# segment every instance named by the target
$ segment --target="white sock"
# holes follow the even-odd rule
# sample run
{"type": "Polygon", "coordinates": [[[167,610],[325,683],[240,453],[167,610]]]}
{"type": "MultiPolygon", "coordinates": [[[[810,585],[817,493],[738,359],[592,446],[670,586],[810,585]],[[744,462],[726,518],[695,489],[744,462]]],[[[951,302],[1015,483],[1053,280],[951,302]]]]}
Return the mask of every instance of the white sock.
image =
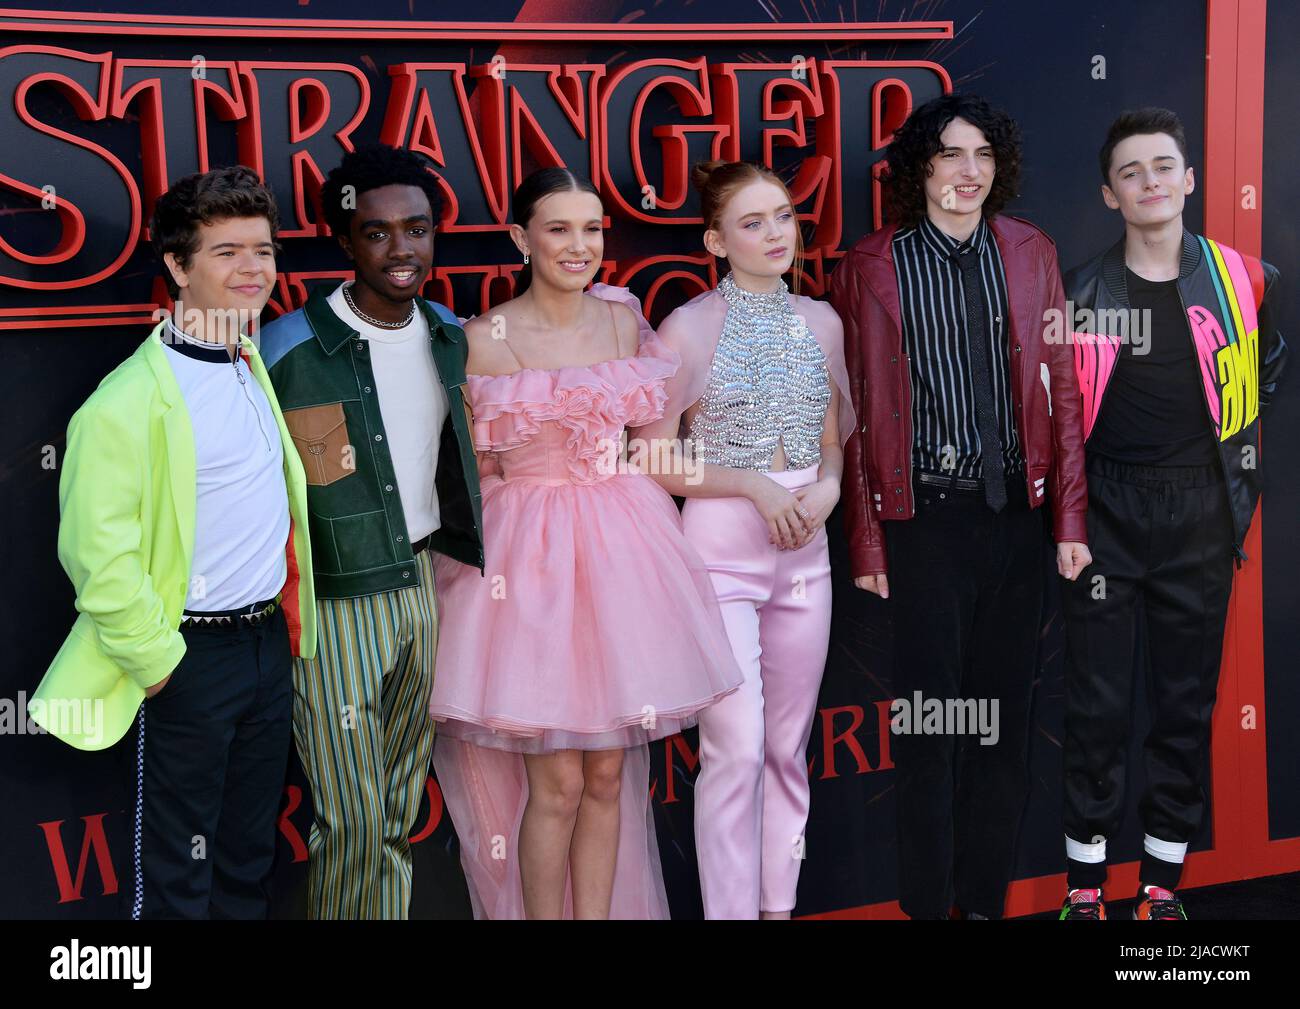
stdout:
{"type": "Polygon", "coordinates": [[[1184,862],[1188,846],[1188,842],[1178,842],[1164,841],[1147,834],[1144,838],[1144,849],[1149,855],[1166,862],[1180,864],[1184,862]]]}
{"type": "Polygon", "coordinates": [[[1093,843],[1084,843],[1078,841],[1066,835],[1066,847],[1067,857],[1075,861],[1092,864],[1106,862],[1106,842],[1105,838],[1093,843]]]}

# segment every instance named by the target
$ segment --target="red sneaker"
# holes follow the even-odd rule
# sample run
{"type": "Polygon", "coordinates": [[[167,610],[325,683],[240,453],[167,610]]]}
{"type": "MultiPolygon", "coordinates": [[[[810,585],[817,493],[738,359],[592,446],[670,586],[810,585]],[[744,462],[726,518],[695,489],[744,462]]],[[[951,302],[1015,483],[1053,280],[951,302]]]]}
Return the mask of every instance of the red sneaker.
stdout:
{"type": "Polygon", "coordinates": [[[1133,912],[1133,920],[1187,920],[1187,916],[1181,900],[1175,892],[1156,886],[1143,886],[1140,890],[1139,901],[1133,912]]]}
{"type": "Polygon", "coordinates": [[[1102,889],[1071,889],[1064,903],[1058,920],[1106,920],[1102,889]]]}

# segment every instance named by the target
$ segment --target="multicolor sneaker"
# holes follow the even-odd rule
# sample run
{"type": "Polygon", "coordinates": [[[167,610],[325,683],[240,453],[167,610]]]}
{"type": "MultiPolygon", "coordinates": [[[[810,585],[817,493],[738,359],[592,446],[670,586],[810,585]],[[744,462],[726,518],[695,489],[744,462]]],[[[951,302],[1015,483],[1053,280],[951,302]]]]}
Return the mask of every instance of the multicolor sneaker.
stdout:
{"type": "Polygon", "coordinates": [[[1064,903],[1058,920],[1106,920],[1102,889],[1071,889],[1064,903]]]}
{"type": "Polygon", "coordinates": [[[1156,886],[1145,886],[1140,889],[1139,901],[1133,911],[1133,920],[1187,920],[1187,916],[1181,900],[1175,892],[1156,886]]]}

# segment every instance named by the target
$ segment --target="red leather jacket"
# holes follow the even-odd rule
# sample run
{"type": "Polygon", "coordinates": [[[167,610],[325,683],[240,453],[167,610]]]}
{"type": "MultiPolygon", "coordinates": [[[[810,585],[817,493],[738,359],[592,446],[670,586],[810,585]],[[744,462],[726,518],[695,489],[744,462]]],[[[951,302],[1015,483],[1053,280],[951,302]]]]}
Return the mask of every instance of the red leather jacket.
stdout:
{"type": "MultiPolygon", "coordinates": [[[[903,347],[897,278],[892,257],[892,239],[897,227],[891,225],[862,238],[833,271],[830,301],[843,321],[845,355],[858,426],[846,444],[842,499],[854,578],[888,571],[882,521],[910,519],[914,513],[912,482],[912,401],[909,363],[903,347]]],[[[1052,498],[1054,540],[1086,542],[1087,485],[1085,476],[1081,401],[1070,343],[1053,335],[1068,329],[1064,296],[1054,242],[1036,226],[1017,218],[1000,214],[988,220],[1004,264],[1010,311],[1008,334],[1015,420],[1026,464],[1026,483],[1032,508],[1052,498]]]]}

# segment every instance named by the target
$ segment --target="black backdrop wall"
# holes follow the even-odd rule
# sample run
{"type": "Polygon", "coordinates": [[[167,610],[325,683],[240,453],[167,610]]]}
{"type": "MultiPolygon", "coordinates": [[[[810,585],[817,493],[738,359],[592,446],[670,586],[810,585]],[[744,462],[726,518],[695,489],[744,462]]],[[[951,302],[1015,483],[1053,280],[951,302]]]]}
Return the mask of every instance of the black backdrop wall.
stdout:
{"type": "MultiPolygon", "coordinates": [[[[1158,103],[1182,113],[1196,167],[1204,145],[1206,2],[1091,0],[1087,3],[863,0],[860,20],[951,22],[951,38],[937,40],[565,41],[507,43],[511,62],[608,65],[610,74],[633,59],[706,57],[709,63],[826,60],[934,61],[957,89],[977,91],[1011,111],[1025,134],[1023,193],[1010,212],[1032,219],[1056,238],[1063,267],[1073,265],[1117,237],[1120,225],[1099,199],[1095,152],[1113,115],[1124,107],[1158,103]]],[[[0,624],[0,917],[114,917],[129,886],[129,791],[133,738],[98,753],[78,753],[14,720],[75,616],[71,589],[56,560],[58,470],[42,461],[61,458],[66,420],[101,378],[134,349],[146,331],[141,325],[11,326],[0,331],[7,366],[0,371],[6,418],[0,452],[0,545],[5,588],[0,624]]],[[[891,698],[888,619],[878,600],[852,588],[837,527],[832,529],[836,597],[832,646],[809,752],[814,797],[797,914],[823,913],[891,901],[894,895],[893,778],[881,716],[891,698]]],[[[378,139],[396,79],[388,69],[402,62],[488,64],[499,49],[494,31],[464,41],[175,37],[101,34],[33,37],[0,25],[0,239],[14,248],[47,252],[58,239],[58,224],[3,181],[5,176],[39,189],[46,169],[79,188],[90,234],[118,233],[123,225],[111,189],[85,191],[89,180],[21,122],[16,84],[57,55],[18,57],[3,47],[45,45],[118,58],[224,61],[333,62],[356,68],[369,90],[369,110],[350,136],[353,144],[378,139]]],[[[1300,653],[1296,579],[1299,545],[1290,533],[1300,500],[1300,406],[1288,381],[1266,425],[1264,581],[1270,836],[1300,837],[1300,743],[1289,729],[1300,717],[1293,656],[1300,653]]],[[[1289,48],[1300,33],[1295,4],[1269,4],[1263,253],[1291,279],[1300,271],[1300,250],[1286,209],[1297,204],[1297,64],[1289,48]]],[[[1032,752],[1033,789],[1019,844],[1018,876],[1040,877],[1062,872],[1059,781],[1062,676],[1060,620],[1053,603],[1044,622],[1032,752]]],[[[651,779],[673,915],[699,916],[691,822],[694,733],[654,748],[651,779]]],[[[414,916],[468,916],[453,831],[432,778],[417,830],[414,916]]],[[[147,175],[140,137],[147,111],[143,102],[97,121],[82,121],[65,94],[48,84],[34,86],[26,104],[43,121],[112,151],[138,181],[147,175]]],[[[157,294],[154,263],[141,243],[114,274],[88,291],[39,291],[0,284],[0,308],[149,304],[157,294]]],[[[825,250],[825,272],[870,222],[871,104],[867,93],[844,94],[839,122],[856,185],[841,196],[846,232],[825,250]]],[[[686,0],[664,0],[649,12],[658,23],[806,23],[806,18],[854,17],[847,5],[722,0],[702,9],[686,0]]],[[[311,799],[295,761],[288,781],[276,880],[278,916],[299,915],[311,799]]],[[[613,213],[607,249],[622,270],[640,256],[692,257],[701,253],[698,226],[650,224],[613,213]]],[[[482,21],[643,22],[648,16],[631,3],[516,3],[480,0],[473,14],[482,21]]],[[[439,265],[515,263],[514,249],[499,231],[446,233],[439,240],[439,265]]],[[[339,272],[343,263],[327,236],[285,238],[282,273],[339,272]]],[[[663,175],[655,124],[694,121],[662,91],[648,106],[642,125],[648,176],[663,175]]],[[[413,5],[372,0],[366,15],[401,22],[446,20],[460,12],[448,4],[413,5]]],[[[241,160],[236,124],[210,115],[207,130],[211,165],[241,160]]],[[[481,310],[479,279],[470,273],[429,291],[467,315],[481,310]]],[[[234,2],[220,13],[301,20],[300,6],[234,2]]],[[[192,0],[108,6],[158,16],[210,13],[192,0]]],[[[270,147],[266,169],[283,206],[293,206],[290,171],[270,147]]],[[[8,254],[0,242],[0,275],[33,281],[54,275],[8,254]]],[[[942,88],[939,73],[901,69],[918,103],[942,88]]],[[[811,125],[806,148],[777,150],[778,166],[793,172],[827,126],[811,125]]],[[[741,113],[744,156],[762,156],[756,114],[741,113]]],[[[655,320],[693,292],[673,281],[654,300],[655,320]]],[[[1113,848],[1120,859],[1138,857],[1141,836],[1132,818],[1113,848]]],[[[349,19],[356,6],[330,0],[308,8],[313,18],[349,19]]],[[[185,144],[175,129],[168,139],[169,175],[183,174],[185,144]]],[[[1201,192],[1188,200],[1187,224],[1202,227],[1201,192]]],[[[1283,331],[1299,316],[1294,292],[1284,306],[1283,331]]],[[[655,270],[632,277],[632,289],[645,296],[655,270]]],[[[328,143],[316,149],[322,169],[332,167],[328,143]]],[[[352,84],[335,101],[346,109],[356,98],[352,84]]],[[[266,144],[285,123],[262,123],[266,144]]],[[[464,163],[447,166],[457,179],[471,179],[464,163]]],[[[1193,849],[1213,845],[1208,824],[1193,849]]],[[[1044,577],[1055,597],[1054,575],[1045,556],[1044,577]]],[[[482,78],[465,78],[471,101],[482,78]]],[[[449,149],[451,127],[438,124],[449,149]]],[[[694,214],[693,195],[679,213],[694,214]]],[[[611,118],[610,135],[627,124],[611,118]]]]}

